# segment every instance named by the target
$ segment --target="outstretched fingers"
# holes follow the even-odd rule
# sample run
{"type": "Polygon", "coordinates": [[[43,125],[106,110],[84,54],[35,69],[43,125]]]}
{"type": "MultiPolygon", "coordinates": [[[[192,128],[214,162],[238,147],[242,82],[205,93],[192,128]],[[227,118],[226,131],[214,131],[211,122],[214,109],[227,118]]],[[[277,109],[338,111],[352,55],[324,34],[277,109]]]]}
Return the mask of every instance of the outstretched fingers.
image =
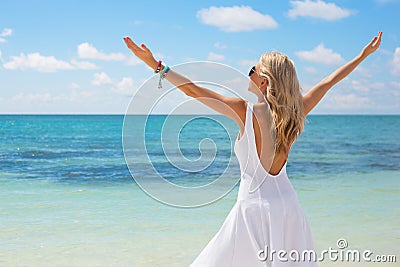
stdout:
{"type": "Polygon", "coordinates": [[[377,40],[374,45],[377,46],[379,46],[382,38],[381,39],[382,35],[382,32],[378,32],[378,35],[377,40]]]}
{"type": "Polygon", "coordinates": [[[140,47],[137,46],[131,39],[132,38],[126,37],[123,38],[127,46],[131,51],[135,53],[135,54],[141,50],[140,47]]]}
{"type": "Polygon", "coordinates": [[[157,64],[150,50],[143,44],[140,46],[136,45],[136,43],[129,37],[124,37],[123,39],[128,48],[133,52],[136,57],[137,57],[149,66],[153,68],[155,63],[156,64],[157,64]]]}
{"type": "Polygon", "coordinates": [[[150,51],[147,47],[147,45],[146,47],[143,43],[141,46],[143,49],[144,50],[147,52],[151,52],[150,51]]]}
{"type": "Polygon", "coordinates": [[[378,47],[379,47],[380,43],[381,42],[382,32],[378,32],[378,36],[373,38],[373,39],[370,44],[373,48],[378,47]]]}
{"type": "Polygon", "coordinates": [[[374,53],[379,47],[381,42],[382,36],[382,32],[378,32],[378,36],[375,36],[368,45],[364,47],[363,52],[364,54],[368,56],[369,55],[372,53],[374,53]]]}

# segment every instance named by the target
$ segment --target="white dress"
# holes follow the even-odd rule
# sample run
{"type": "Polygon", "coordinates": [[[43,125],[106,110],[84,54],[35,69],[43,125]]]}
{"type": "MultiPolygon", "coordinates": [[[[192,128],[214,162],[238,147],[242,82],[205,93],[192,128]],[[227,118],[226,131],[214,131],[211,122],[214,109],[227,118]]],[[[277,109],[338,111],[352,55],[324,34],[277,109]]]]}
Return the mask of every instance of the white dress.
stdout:
{"type": "Polygon", "coordinates": [[[249,267],[268,266],[272,267],[285,266],[317,266],[315,259],[302,261],[302,254],[309,255],[314,252],[314,246],[308,222],[301,208],[296,194],[286,173],[286,162],[278,175],[271,175],[262,167],[257,154],[253,127],[252,104],[248,103],[246,113],[245,129],[241,138],[235,141],[234,150],[240,164],[241,176],[237,200],[220,229],[190,266],[195,267],[249,267]],[[254,187],[253,177],[258,177],[258,185],[254,187]],[[286,251],[278,257],[279,250],[286,251]],[[263,249],[265,253],[259,252],[263,249]]]}

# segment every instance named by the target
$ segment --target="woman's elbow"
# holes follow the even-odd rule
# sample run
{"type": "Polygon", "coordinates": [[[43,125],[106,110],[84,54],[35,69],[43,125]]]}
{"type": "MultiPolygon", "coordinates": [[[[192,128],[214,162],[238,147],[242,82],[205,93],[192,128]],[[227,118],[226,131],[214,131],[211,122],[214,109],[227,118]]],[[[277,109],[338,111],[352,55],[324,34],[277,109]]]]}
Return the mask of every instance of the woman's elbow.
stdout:
{"type": "Polygon", "coordinates": [[[188,83],[184,85],[183,85],[181,90],[188,96],[193,98],[197,98],[198,96],[197,92],[198,92],[197,88],[195,87],[198,87],[194,84],[192,83],[188,83]]]}

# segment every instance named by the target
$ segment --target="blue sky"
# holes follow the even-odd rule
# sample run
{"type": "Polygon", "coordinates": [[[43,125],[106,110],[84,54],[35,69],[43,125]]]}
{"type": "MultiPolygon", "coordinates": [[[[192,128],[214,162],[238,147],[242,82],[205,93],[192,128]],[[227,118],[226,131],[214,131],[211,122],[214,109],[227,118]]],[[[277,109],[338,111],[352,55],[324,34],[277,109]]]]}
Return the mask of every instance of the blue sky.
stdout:
{"type": "MultiPolygon", "coordinates": [[[[286,53],[295,63],[300,81],[305,93],[320,80],[345,62],[356,56],[378,31],[383,31],[383,40],[379,51],[363,62],[358,69],[338,85],[332,89],[312,113],[317,114],[400,114],[400,24],[400,0],[330,1],[315,0],[285,1],[277,0],[265,1],[110,1],[106,3],[94,1],[14,1],[2,1],[0,21],[0,114],[14,113],[123,114],[135,92],[152,74],[151,70],[137,60],[124,45],[123,36],[130,36],[139,43],[145,43],[157,57],[171,66],[194,60],[209,60],[226,64],[246,73],[264,51],[278,50],[286,53]]],[[[172,100],[166,105],[175,105],[172,100]]]]}

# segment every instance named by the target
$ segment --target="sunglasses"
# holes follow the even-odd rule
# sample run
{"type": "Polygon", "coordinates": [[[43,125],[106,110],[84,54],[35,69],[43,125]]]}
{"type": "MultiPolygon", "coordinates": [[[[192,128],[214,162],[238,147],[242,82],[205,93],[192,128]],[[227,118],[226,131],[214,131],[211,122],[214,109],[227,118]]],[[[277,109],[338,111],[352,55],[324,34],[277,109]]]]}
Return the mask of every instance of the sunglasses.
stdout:
{"type": "Polygon", "coordinates": [[[249,78],[253,73],[257,72],[255,70],[255,66],[253,66],[250,70],[248,74],[249,78]]]}

